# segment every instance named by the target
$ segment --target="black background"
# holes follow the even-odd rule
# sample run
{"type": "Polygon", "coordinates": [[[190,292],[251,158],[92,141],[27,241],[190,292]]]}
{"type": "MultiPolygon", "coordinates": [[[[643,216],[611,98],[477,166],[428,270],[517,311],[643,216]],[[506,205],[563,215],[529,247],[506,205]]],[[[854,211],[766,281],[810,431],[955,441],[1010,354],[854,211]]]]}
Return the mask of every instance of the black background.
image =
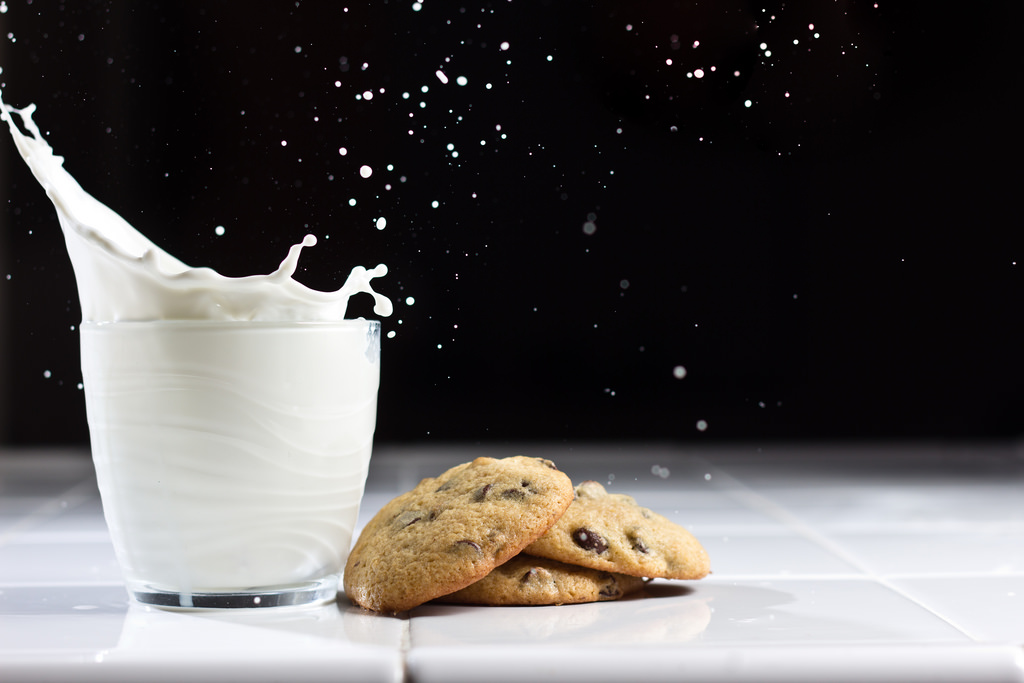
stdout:
{"type": "MultiPolygon", "coordinates": [[[[38,105],[37,122],[82,186],[179,259],[233,276],[270,272],[307,231],[322,239],[302,256],[299,279],[317,289],[336,289],[353,266],[387,263],[391,271],[376,287],[395,301],[396,314],[386,320],[377,441],[554,439],[740,440],[1018,437],[1024,424],[1024,248],[1020,212],[1020,3],[842,2],[567,1],[401,2],[6,2],[0,25],[3,95],[10,106],[38,105]]],[[[87,434],[75,329],[80,318],[74,282],[52,206],[7,142],[0,156],[5,204],[0,219],[0,290],[9,444],[86,443],[87,434]]],[[[349,310],[371,316],[368,296],[349,310]]]]}

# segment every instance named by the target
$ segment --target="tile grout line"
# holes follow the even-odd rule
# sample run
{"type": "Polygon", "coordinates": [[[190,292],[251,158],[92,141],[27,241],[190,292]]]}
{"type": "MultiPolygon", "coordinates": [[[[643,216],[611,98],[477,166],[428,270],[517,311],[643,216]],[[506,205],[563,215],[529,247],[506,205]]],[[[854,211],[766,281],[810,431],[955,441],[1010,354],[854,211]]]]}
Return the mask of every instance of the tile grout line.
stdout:
{"type": "Polygon", "coordinates": [[[399,653],[400,657],[401,677],[398,683],[406,683],[411,681],[408,666],[408,658],[411,648],[411,618],[407,613],[402,620],[400,643],[399,653]]]}
{"type": "Polygon", "coordinates": [[[751,508],[762,512],[791,527],[801,535],[832,553],[860,571],[866,576],[905,599],[918,606],[958,631],[976,643],[983,641],[948,617],[909,595],[884,577],[873,572],[858,559],[844,548],[808,525],[804,521],[781,505],[764,496],[719,468],[711,466],[716,475],[724,479],[732,487],[722,491],[751,508]]]}

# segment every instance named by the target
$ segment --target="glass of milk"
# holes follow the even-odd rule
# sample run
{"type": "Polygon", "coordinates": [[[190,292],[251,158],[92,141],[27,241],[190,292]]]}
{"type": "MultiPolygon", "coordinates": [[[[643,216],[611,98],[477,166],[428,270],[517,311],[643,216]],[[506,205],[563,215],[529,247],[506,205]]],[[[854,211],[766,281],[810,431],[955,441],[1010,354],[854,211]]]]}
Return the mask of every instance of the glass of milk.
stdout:
{"type": "Polygon", "coordinates": [[[174,321],[85,323],[81,327],[82,368],[93,455],[105,515],[130,594],[142,603],[175,608],[263,607],[317,603],[335,599],[350,544],[367,473],[375,424],[380,352],[380,322],[360,319],[335,322],[174,321]]]}
{"type": "Polygon", "coordinates": [[[278,269],[268,275],[226,277],[209,268],[192,268],[155,245],[120,216],[87,193],[63,166],[31,117],[36,107],[10,108],[0,99],[0,119],[6,122],[17,149],[55,206],[75,274],[84,321],[80,327],[83,377],[93,456],[105,515],[130,594],[142,603],[179,608],[262,607],[316,603],[334,599],[348,552],[367,473],[376,416],[380,350],[380,322],[346,318],[348,300],[355,294],[371,294],[376,315],[387,316],[394,310],[390,300],[372,288],[371,279],[387,274],[387,266],[354,267],[341,287],[333,292],[313,291],[293,278],[302,249],[317,244],[312,234],[291,247],[278,269]],[[27,133],[15,124],[18,115],[27,133]]]}

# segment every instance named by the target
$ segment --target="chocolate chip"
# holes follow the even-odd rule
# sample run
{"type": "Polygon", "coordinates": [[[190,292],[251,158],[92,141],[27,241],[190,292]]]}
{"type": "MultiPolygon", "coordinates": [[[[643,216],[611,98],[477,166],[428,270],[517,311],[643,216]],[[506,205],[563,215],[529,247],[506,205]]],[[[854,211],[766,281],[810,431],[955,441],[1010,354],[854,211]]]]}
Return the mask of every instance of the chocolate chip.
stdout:
{"type": "Polygon", "coordinates": [[[514,489],[510,488],[502,491],[501,496],[503,499],[516,500],[521,501],[525,499],[526,495],[521,489],[514,489]]]}
{"type": "Polygon", "coordinates": [[[440,485],[435,491],[435,493],[444,491],[450,489],[454,484],[454,479],[449,479],[440,485]]]}
{"type": "Polygon", "coordinates": [[[489,490],[492,486],[492,484],[487,484],[479,489],[473,494],[472,499],[475,502],[482,502],[484,501],[489,490]]]}
{"type": "Polygon", "coordinates": [[[404,529],[421,520],[424,513],[418,511],[406,510],[397,515],[394,520],[394,525],[400,529],[404,529]]]}
{"type": "Polygon", "coordinates": [[[595,532],[584,527],[580,527],[572,532],[572,539],[581,548],[600,554],[604,552],[608,549],[608,544],[600,535],[595,532]]]}
{"type": "Polygon", "coordinates": [[[525,583],[536,577],[539,573],[537,568],[533,567],[523,574],[520,580],[521,583],[525,583]]]}
{"type": "Polygon", "coordinates": [[[482,550],[480,546],[472,540],[464,539],[454,543],[452,549],[458,551],[468,548],[472,548],[477,554],[482,554],[482,550]]]}
{"type": "Polygon", "coordinates": [[[649,550],[642,538],[634,533],[629,533],[627,535],[631,543],[632,549],[637,552],[644,554],[648,554],[649,550]]]}
{"type": "Polygon", "coordinates": [[[600,596],[608,598],[615,598],[621,596],[621,591],[617,584],[615,577],[609,574],[602,576],[602,579],[610,580],[609,584],[601,588],[599,592],[600,596]]]}

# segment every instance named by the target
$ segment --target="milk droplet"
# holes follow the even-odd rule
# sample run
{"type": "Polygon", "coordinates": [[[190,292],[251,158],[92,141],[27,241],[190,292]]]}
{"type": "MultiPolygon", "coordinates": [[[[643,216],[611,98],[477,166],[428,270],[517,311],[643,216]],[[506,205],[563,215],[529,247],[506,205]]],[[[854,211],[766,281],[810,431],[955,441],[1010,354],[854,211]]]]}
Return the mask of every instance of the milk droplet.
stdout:
{"type": "Polygon", "coordinates": [[[215,227],[214,231],[217,236],[222,236],[225,234],[226,230],[224,226],[223,225],[219,225],[215,227]]]}
{"type": "Polygon", "coordinates": [[[507,51],[510,47],[510,43],[507,41],[503,41],[500,45],[500,50],[505,51],[507,51]]]}
{"type": "Polygon", "coordinates": [[[43,377],[48,379],[51,378],[52,374],[50,370],[44,370],[43,375],[43,377]]]}
{"type": "Polygon", "coordinates": [[[687,376],[687,371],[685,367],[681,365],[678,365],[673,368],[673,376],[677,379],[682,379],[687,376]]]}
{"type": "Polygon", "coordinates": [[[708,427],[708,423],[702,419],[697,421],[696,426],[698,430],[704,432],[708,427]]]}
{"type": "Polygon", "coordinates": [[[407,297],[405,301],[406,305],[410,306],[414,304],[416,302],[415,301],[414,297],[410,296],[408,297],[407,297]]]}
{"type": "Polygon", "coordinates": [[[652,474],[659,477],[664,479],[668,477],[670,473],[669,469],[656,464],[651,467],[652,474]]]}
{"type": "Polygon", "coordinates": [[[464,86],[468,84],[468,80],[467,77],[463,76],[458,76],[456,79],[456,83],[460,86],[464,86]]]}
{"type": "Polygon", "coordinates": [[[385,217],[379,217],[376,221],[375,225],[378,230],[382,230],[387,226],[387,222],[385,217]]]}
{"type": "Polygon", "coordinates": [[[369,178],[372,174],[372,169],[369,165],[364,165],[359,168],[359,173],[362,178],[369,178]]]}
{"type": "Polygon", "coordinates": [[[338,151],[341,156],[346,156],[348,152],[347,148],[343,147],[340,147],[338,151]]]}

